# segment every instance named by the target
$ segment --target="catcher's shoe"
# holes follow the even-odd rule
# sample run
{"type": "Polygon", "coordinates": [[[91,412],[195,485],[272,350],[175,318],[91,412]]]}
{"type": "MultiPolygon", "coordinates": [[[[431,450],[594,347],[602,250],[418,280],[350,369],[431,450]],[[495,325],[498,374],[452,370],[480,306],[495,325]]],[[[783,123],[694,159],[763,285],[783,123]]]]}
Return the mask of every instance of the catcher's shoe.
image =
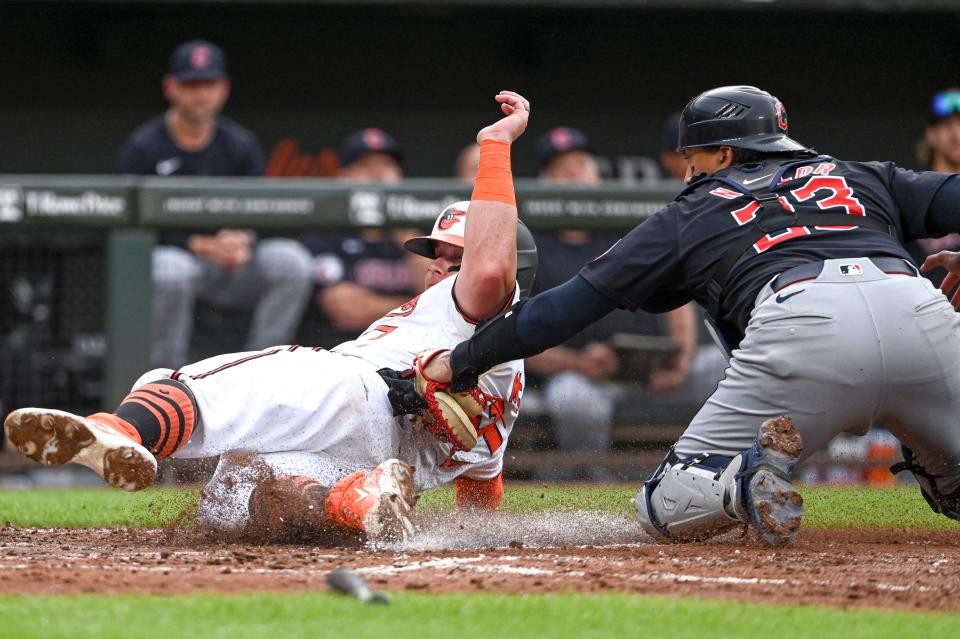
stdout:
{"type": "Polygon", "coordinates": [[[389,459],[369,473],[358,471],[340,480],[331,488],[325,503],[325,514],[329,523],[344,529],[365,534],[368,541],[406,541],[414,535],[415,529],[410,517],[415,501],[413,467],[397,459],[389,459]]]}
{"type": "Polygon", "coordinates": [[[30,459],[51,466],[75,463],[91,468],[110,485],[128,491],[137,491],[149,486],[156,478],[157,462],[153,455],[139,443],[112,426],[92,419],[53,409],[24,408],[12,412],[4,422],[6,437],[13,446],[30,459]]]}
{"type": "Polygon", "coordinates": [[[764,421],[754,445],[744,453],[743,470],[737,474],[741,503],[762,541],[771,546],[781,546],[793,543],[799,531],[803,513],[803,500],[790,481],[790,476],[802,453],[802,440],[792,420],[787,415],[764,421]]]}

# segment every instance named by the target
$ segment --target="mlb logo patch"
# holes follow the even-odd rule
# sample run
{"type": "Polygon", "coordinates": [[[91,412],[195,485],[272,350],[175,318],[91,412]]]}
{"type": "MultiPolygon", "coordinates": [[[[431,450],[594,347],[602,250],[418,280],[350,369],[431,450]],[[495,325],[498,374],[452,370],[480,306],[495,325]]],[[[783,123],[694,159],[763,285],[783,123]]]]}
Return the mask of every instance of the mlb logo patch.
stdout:
{"type": "Polygon", "coordinates": [[[860,265],[856,263],[852,263],[850,264],[843,264],[839,265],[840,273],[844,275],[857,276],[864,274],[860,265]]]}

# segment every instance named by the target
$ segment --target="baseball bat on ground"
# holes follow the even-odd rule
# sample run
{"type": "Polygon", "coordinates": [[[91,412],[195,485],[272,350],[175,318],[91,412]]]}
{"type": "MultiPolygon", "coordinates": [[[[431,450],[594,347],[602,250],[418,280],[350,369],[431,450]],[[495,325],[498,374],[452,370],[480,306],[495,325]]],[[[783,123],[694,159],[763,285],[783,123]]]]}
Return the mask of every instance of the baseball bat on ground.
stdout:
{"type": "Polygon", "coordinates": [[[363,603],[389,604],[390,600],[386,593],[373,592],[363,578],[355,571],[345,568],[339,568],[327,574],[327,582],[330,588],[343,594],[354,597],[363,603]]]}

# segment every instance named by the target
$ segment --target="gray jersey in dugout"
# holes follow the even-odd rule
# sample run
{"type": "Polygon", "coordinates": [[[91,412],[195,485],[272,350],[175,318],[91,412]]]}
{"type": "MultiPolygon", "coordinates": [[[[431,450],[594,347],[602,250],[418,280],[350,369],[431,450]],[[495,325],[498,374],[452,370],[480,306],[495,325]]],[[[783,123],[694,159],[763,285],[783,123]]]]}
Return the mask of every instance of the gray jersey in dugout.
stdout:
{"type": "Polygon", "coordinates": [[[784,414],[792,416],[802,436],[805,456],[823,448],[829,440],[841,432],[864,433],[873,423],[883,424],[907,446],[927,472],[941,477],[937,485],[942,492],[952,492],[960,485],[960,429],[956,424],[960,411],[960,319],[945,296],[926,279],[911,274],[885,274],[869,258],[827,259],[817,279],[795,282],[775,292],[770,283],[761,290],[739,349],[735,350],[724,379],[693,420],[674,447],[680,458],[704,452],[731,456],[751,446],[763,421],[784,414]]]}

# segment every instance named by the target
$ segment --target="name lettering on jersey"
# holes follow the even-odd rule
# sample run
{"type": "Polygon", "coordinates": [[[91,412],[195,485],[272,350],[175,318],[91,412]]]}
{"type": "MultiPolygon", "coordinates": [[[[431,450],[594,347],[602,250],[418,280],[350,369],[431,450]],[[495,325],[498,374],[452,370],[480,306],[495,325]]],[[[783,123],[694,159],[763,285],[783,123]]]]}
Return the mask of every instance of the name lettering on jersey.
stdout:
{"type": "Polygon", "coordinates": [[[484,413],[472,420],[480,438],[484,440],[491,454],[495,453],[503,444],[504,440],[503,434],[500,429],[501,424],[505,431],[508,427],[508,404],[510,409],[519,412],[519,408],[523,387],[522,373],[518,372],[514,377],[509,400],[484,392],[478,388],[471,392],[475,393],[474,397],[484,406],[484,413]],[[488,421],[485,426],[480,426],[484,421],[488,421]]]}
{"type": "Polygon", "coordinates": [[[730,200],[735,199],[744,195],[743,193],[722,187],[717,188],[712,190],[708,193],[726,199],[730,200]]]}
{"type": "Polygon", "coordinates": [[[391,333],[399,327],[381,324],[366,331],[357,338],[360,339],[365,339],[369,341],[380,339],[391,333]]]}
{"type": "Polygon", "coordinates": [[[383,318],[404,317],[409,316],[415,310],[420,297],[420,295],[419,294],[398,308],[391,312],[386,314],[383,318]]]}
{"type": "Polygon", "coordinates": [[[814,175],[829,175],[836,167],[835,163],[826,162],[815,165],[805,165],[798,167],[795,171],[793,176],[789,176],[785,175],[780,178],[778,185],[794,180],[805,178],[814,175]]]}
{"type": "Polygon", "coordinates": [[[512,387],[509,399],[508,401],[516,406],[516,408],[519,412],[520,408],[521,394],[524,387],[522,377],[522,373],[518,372],[515,376],[512,387]]]}
{"type": "Polygon", "coordinates": [[[495,397],[489,397],[488,412],[491,420],[488,425],[478,430],[478,435],[484,439],[492,455],[503,443],[503,437],[497,424],[500,423],[506,428],[505,404],[503,398],[495,397]]]}

